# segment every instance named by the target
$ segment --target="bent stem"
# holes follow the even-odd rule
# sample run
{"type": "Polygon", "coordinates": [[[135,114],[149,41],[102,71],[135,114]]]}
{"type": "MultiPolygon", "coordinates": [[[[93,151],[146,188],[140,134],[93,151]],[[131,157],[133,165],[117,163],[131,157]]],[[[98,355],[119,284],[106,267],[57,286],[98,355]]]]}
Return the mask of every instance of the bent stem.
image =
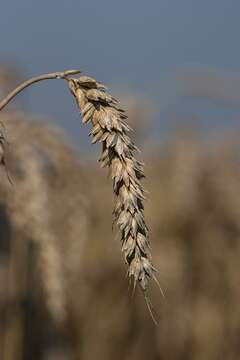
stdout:
{"type": "Polygon", "coordinates": [[[57,72],[45,74],[35,77],[32,78],[22,83],[6,96],[0,103],[0,111],[18,94],[26,88],[33,84],[44,80],[53,79],[67,79],[67,76],[79,74],[81,72],[78,70],[68,70],[61,72],[57,72]]]}
{"type": "MultiPolygon", "coordinates": [[[[69,75],[75,75],[80,73],[82,71],[76,70],[65,70],[67,71],[49,73],[34,77],[22,83],[18,86],[3,99],[0,103],[0,111],[17,95],[26,88],[33,84],[44,80],[55,79],[63,79],[67,80],[69,75]]],[[[7,143],[5,136],[2,130],[0,130],[0,165],[2,165],[5,167],[8,179],[11,184],[12,182],[9,173],[6,166],[5,151],[5,146],[7,143]]],[[[1,127],[2,126],[4,124],[0,123],[1,127]]]]}

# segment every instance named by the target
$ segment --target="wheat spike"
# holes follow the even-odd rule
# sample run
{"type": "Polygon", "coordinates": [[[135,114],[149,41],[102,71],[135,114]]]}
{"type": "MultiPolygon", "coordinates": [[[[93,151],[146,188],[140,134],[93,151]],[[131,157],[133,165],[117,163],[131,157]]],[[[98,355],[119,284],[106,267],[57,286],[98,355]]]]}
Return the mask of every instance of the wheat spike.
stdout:
{"type": "Polygon", "coordinates": [[[127,116],[125,112],[119,105],[118,100],[108,93],[105,86],[94,79],[86,76],[82,76],[78,79],[71,78],[68,76],[77,74],[81,72],[77,70],[69,70],[62,72],[57,72],[38,76],[30,79],[19,85],[0,102],[0,110],[4,108],[13,98],[27,87],[40,81],[51,79],[63,79],[67,81],[70,89],[76,100],[82,114],[82,120],[84,123],[91,122],[93,127],[90,134],[93,138],[91,143],[102,142],[102,152],[100,160],[102,167],[109,166],[113,183],[113,188],[116,198],[116,204],[113,212],[115,224],[116,222],[120,230],[122,243],[122,250],[124,254],[125,260],[129,267],[128,270],[129,279],[134,278],[134,289],[138,281],[142,290],[146,291],[149,279],[154,278],[154,268],[152,264],[149,248],[148,229],[145,222],[143,210],[144,191],[140,181],[144,177],[143,164],[135,159],[134,152],[137,148],[128,135],[130,129],[126,122],[127,116]]]}
{"type": "Polygon", "coordinates": [[[99,159],[102,167],[106,166],[110,168],[110,172],[113,183],[113,189],[115,196],[115,205],[113,213],[115,223],[117,224],[121,234],[122,248],[125,260],[128,265],[128,272],[129,278],[134,280],[134,288],[138,282],[143,291],[146,292],[149,279],[153,278],[154,268],[152,264],[149,248],[148,229],[145,222],[143,210],[144,210],[143,201],[145,199],[143,187],[140,181],[144,176],[143,168],[143,164],[135,159],[134,153],[137,149],[128,135],[130,129],[126,122],[127,116],[124,110],[120,108],[118,100],[106,92],[106,87],[91,77],[82,76],[78,79],[68,79],[70,89],[76,100],[81,112],[83,123],[92,122],[92,129],[90,133],[92,137],[92,143],[102,143],[102,153],[99,159]]]}

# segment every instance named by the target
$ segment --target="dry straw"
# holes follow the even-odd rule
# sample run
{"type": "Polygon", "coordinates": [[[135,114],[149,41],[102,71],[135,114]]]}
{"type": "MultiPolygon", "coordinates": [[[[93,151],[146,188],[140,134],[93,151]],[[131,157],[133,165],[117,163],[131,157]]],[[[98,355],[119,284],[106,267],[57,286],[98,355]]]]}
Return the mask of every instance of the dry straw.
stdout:
{"type": "Polygon", "coordinates": [[[85,76],[75,79],[68,76],[80,72],[73,70],[64,72],[61,72],[43,75],[29,80],[19,86],[0,103],[0,110],[16,95],[26,87],[36,82],[48,79],[54,79],[58,78],[67,80],[70,89],[76,100],[82,115],[82,119],[83,123],[91,122],[92,128],[90,134],[92,137],[92,143],[102,143],[102,153],[99,159],[102,167],[109,167],[112,180],[113,180],[113,189],[115,196],[115,204],[113,212],[114,220],[118,227],[121,234],[122,250],[126,262],[128,266],[128,273],[130,280],[133,279],[133,288],[138,283],[143,292],[150,311],[152,313],[151,305],[147,296],[148,281],[152,278],[156,280],[151,259],[148,231],[144,216],[144,207],[143,203],[145,196],[141,181],[144,176],[143,164],[136,159],[134,154],[137,149],[128,134],[131,129],[127,124],[127,115],[124,110],[120,107],[118,101],[106,91],[106,87],[92,78],[85,76]]]}

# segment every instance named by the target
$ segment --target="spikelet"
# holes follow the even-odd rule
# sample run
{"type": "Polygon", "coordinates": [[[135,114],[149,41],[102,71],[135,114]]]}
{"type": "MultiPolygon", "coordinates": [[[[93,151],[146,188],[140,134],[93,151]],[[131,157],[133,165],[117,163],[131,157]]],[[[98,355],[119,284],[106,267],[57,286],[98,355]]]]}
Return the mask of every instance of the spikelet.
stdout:
{"type": "Polygon", "coordinates": [[[146,292],[149,279],[155,278],[149,247],[148,230],[145,222],[143,210],[144,210],[143,201],[145,198],[143,188],[140,181],[144,176],[143,168],[143,164],[135,159],[133,151],[138,150],[129,137],[127,133],[131,130],[126,122],[127,116],[124,110],[120,108],[117,100],[106,91],[106,87],[91,77],[82,76],[78,79],[69,79],[69,87],[76,100],[81,112],[83,123],[91,122],[92,128],[90,134],[92,137],[92,143],[102,143],[102,153],[99,161],[102,167],[109,167],[111,176],[113,183],[113,190],[115,194],[115,207],[113,212],[114,222],[117,224],[121,234],[122,250],[125,260],[128,265],[128,272],[129,278],[134,280],[134,288],[138,282],[143,291],[146,292]]]}

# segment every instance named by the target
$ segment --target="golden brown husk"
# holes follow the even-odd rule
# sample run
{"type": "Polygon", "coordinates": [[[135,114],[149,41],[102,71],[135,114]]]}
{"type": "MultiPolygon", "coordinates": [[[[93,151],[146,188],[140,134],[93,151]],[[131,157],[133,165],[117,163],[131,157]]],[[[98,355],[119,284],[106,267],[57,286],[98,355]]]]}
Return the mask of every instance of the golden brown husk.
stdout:
{"type": "Polygon", "coordinates": [[[81,111],[83,123],[91,122],[92,128],[90,134],[92,137],[92,143],[102,143],[102,153],[99,161],[102,167],[109,167],[111,176],[113,183],[113,190],[115,195],[114,222],[117,224],[121,234],[122,250],[125,260],[128,265],[128,269],[129,279],[134,278],[134,288],[138,281],[142,290],[146,292],[149,279],[153,277],[154,270],[149,249],[148,229],[145,222],[143,201],[145,198],[141,180],[144,176],[143,168],[143,164],[135,159],[134,153],[137,149],[128,135],[130,128],[126,122],[127,116],[124,110],[120,108],[117,100],[112,96],[106,92],[106,87],[92,78],[86,76],[82,76],[78,79],[69,79],[69,87],[76,100],[81,111]]]}

